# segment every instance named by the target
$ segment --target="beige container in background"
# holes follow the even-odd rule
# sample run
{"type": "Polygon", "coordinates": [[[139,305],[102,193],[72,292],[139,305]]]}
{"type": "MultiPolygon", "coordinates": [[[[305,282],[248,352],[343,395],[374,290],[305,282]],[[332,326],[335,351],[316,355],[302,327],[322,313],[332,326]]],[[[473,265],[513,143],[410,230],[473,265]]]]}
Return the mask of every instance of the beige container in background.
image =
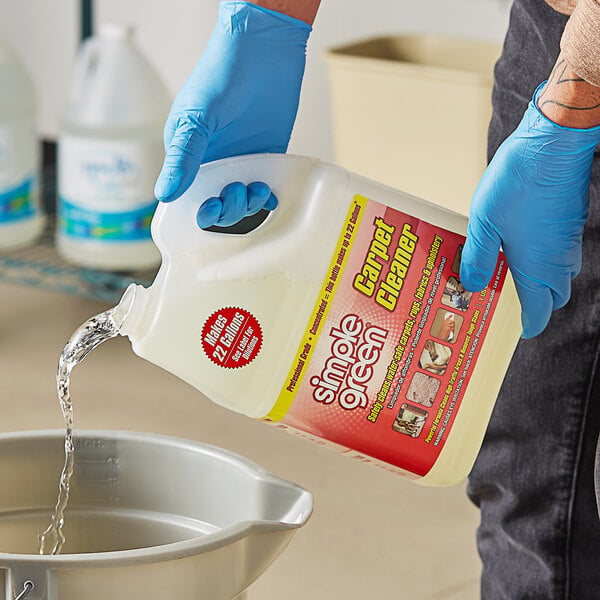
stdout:
{"type": "Polygon", "coordinates": [[[350,170],[467,215],[472,195],[486,165],[486,139],[491,110],[491,94],[494,64],[500,53],[500,44],[466,40],[436,35],[402,35],[393,37],[382,37],[332,49],[327,54],[331,92],[334,153],[336,162],[350,170]]]}

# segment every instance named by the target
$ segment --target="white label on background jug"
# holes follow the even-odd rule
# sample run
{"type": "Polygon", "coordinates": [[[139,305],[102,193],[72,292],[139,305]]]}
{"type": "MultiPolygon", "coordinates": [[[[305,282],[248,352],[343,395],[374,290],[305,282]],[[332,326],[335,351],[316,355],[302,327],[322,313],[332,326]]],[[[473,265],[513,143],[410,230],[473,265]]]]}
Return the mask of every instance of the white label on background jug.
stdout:
{"type": "Polygon", "coordinates": [[[92,239],[106,241],[137,241],[150,239],[150,223],[157,203],[153,194],[153,188],[162,164],[163,150],[160,140],[137,141],[107,140],[97,140],[67,135],[60,139],[59,184],[59,227],[63,234],[76,239],[92,239]]]}
{"type": "Polygon", "coordinates": [[[36,213],[37,209],[34,197],[34,190],[36,183],[37,159],[36,139],[33,121],[28,120],[17,123],[0,124],[0,224],[8,224],[22,219],[31,217],[36,213]]]}

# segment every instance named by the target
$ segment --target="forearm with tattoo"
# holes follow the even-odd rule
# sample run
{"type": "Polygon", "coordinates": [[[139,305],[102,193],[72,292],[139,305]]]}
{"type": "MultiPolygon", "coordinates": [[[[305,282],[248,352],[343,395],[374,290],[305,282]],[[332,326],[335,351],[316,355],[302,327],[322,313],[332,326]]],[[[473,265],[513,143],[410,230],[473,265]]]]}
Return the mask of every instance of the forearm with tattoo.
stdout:
{"type": "Polygon", "coordinates": [[[538,107],[549,119],[560,125],[576,128],[589,128],[600,124],[600,87],[594,86],[588,83],[572,71],[561,54],[558,59],[545,87],[538,98],[538,107]]]}

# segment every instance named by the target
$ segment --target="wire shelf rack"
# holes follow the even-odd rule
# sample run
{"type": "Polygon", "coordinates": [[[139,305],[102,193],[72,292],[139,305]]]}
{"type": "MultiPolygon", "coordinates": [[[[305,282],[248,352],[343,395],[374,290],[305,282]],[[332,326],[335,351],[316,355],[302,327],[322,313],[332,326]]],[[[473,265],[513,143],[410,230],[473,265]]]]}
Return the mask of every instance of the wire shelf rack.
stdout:
{"type": "Polygon", "coordinates": [[[54,149],[44,146],[45,161],[41,179],[41,194],[47,215],[46,229],[35,245],[11,251],[0,252],[0,280],[12,284],[31,287],[113,303],[118,301],[126,287],[132,282],[149,285],[153,280],[157,270],[122,273],[117,273],[78,267],[65,262],[57,253],[54,242],[55,220],[56,176],[54,149]],[[51,160],[46,160],[49,153],[51,160]]]}

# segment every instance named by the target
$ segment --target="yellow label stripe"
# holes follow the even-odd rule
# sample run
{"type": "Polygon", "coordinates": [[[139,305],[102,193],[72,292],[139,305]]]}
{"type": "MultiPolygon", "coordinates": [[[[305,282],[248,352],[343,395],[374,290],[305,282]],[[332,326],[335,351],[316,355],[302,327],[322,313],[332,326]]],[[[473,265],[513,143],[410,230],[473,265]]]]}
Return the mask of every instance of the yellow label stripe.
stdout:
{"type": "Polygon", "coordinates": [[[326,276],[319,293],[310,319],[287,377],[285,386],[270,412],[263,418],[272,421],[279,421],[285,416],[292,404],[319,338],[325,320],[341,279],[351,249],[368,199],[362,196],[356,195],[351,203],[326,276]]]}

